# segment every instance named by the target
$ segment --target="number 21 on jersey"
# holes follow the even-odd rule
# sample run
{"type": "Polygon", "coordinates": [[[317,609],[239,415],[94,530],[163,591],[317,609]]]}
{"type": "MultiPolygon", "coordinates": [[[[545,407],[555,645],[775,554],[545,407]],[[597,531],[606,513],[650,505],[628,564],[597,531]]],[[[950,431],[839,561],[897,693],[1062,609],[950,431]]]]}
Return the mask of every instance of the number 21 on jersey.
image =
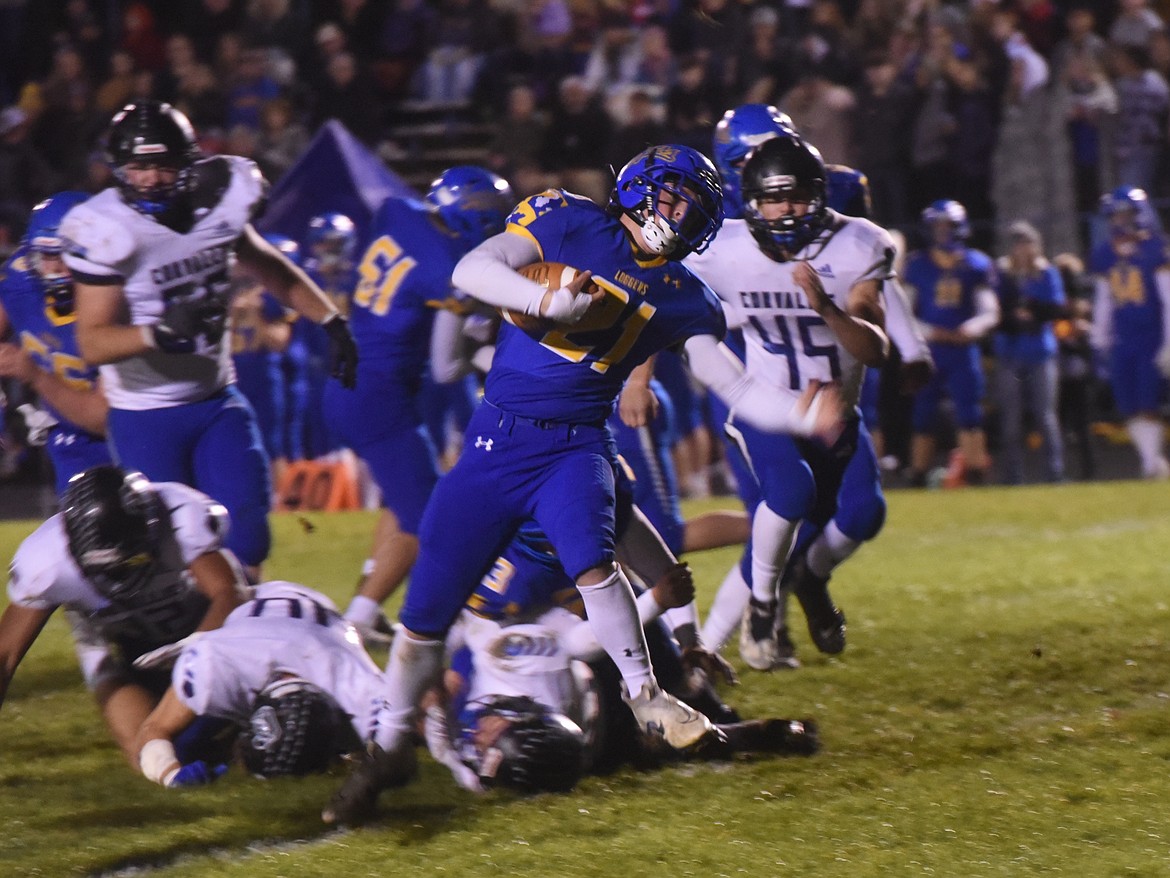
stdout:
{"type": "Polygon", "coordinates": [[[540,344],[549,350],[575,363],[591,358],[590,367],[595,371],[604,374],[611,366],[620,361],[629,353],[643,330],[656,311],[656,307],[644,301],[631,308],[630,294],[615,284],[595,275],[592,279],[605,293],[604,297],[592,306],[580,322],[569,328],[550,331],[541,338],[540,344]]]}

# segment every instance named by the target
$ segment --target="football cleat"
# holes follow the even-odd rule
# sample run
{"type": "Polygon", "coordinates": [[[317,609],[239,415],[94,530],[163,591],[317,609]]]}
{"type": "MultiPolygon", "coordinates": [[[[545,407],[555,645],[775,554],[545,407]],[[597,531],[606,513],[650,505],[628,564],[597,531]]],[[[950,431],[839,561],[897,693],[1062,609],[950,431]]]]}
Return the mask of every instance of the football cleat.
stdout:
{"type": "Polygon", "coordinates": [[[407,740],[393,750],[386,751],[371,742],[361,754],[353,770],[333,796],[322,813],[323,822],[330,825],[358,825],[370,819],[375,812],[377,799],[383,789],[404,786],[414,778],[418,771],[417,758],[413,745],[407,740]]]}
{"type": "Polygon", "coordinates": [[[846,648],[846,617],[834,604],[827,588],[828,578],[817,577],[808,569],[806,561],[802,558],[797,561],[793,574],[793,590],[806,616],[811,639],[820,651],[827,654],[839,654],[846,648]]]}
{"type": "Polygon", "coordinates": [[[777,655],[774,667],[784,669],[797,669],[801,667],[801,663],[796,654],[796,648],[789,634],[787,624],[779,621],[776,626],[775,638],[777,645],[777,655]]]}
{"type": "Polygon", "coordinates": [[[759,601],[753,597],[746,608],[741,622],[740,639],[740,656],[748,666],[756,670],[767,671],[776,667],[780,660],[779,647],[777,640],[777,620],[778,602],[774,600],[765,602],[759,601]]]}
{"type": "Polygon", "coordinates": [[[624,699],[634,715],[640,729],[652,737],[660,737],[675,750],[685,750],[698,744],[708,737],[715,735],[715,728],[705,716],[648,681],[642,687],[637,696],[624,699]]]}

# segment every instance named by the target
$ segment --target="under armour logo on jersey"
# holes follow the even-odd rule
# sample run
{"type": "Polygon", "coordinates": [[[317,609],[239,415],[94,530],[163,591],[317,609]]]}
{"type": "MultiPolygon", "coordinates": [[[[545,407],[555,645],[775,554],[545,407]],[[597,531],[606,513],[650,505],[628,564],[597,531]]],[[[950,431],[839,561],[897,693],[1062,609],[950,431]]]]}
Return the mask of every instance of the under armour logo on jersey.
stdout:
{"type": "Polygon", "coordinates": [[[832,271],[830,264],[826,263],[824,265],[814,268],[818,275],[828,278],[834,278],[835,276],[832,271]]]}
{"type": "Polygon", "coordinates": [[[481,436],[477,436],[474,448],[483,448],[487,451],[490,452],[494,443],[494,439],[492,438],[485,439],[481,436]]]}

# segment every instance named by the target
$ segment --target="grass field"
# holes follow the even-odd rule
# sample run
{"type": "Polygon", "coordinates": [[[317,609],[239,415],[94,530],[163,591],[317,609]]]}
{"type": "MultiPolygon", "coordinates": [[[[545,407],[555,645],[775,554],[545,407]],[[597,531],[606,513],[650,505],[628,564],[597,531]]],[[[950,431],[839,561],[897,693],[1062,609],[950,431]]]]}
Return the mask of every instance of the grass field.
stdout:
{"type": "MultiPolygon", "coordinates": [[[[1111,483],[939,493],[893,493],[887,530],[837,574],[833,593],[850,618],[849,648],[833,660],[816,654],[803,630],[795,631],[804,669],[767,675],[743,671],[741,685],[726,697],[747,716],[816,716],[825,750],[813,758],[768,759],[587,779],[575,794],[519,800],[500,793],[477,799],[456,789],[444,769],[425,761],[420,783],[383,796],[380,820],[357,832],[326,832],[317,814],[342,775],[264,783],[233,772],[211,788],[170,792],[148,783],[121,763],[80,683],[62,619],[53,620],[20,668],[0,718],[0,876],[120,874],[182,876],[538,875],[543,876],[1001,875],[1170,876],[1170,630],[1170,497],[1164,484],[1111,483]]],[[[344,599],[364,555],[373,518],[355,514],[311,519],[279,518],[271,576],[297,579],[344,599]]],[[[692,557],[705,605],[735,553],[727,550],[692,557]]],[[[0,554],[8,558],[33,523],[0,525],[0,554]]]]}

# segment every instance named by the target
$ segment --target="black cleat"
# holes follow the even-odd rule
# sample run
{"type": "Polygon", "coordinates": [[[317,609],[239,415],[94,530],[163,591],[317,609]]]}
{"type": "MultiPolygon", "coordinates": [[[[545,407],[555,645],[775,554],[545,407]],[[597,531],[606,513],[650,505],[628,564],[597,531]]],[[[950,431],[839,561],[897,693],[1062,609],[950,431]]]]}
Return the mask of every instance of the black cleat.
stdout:
{"type": "Polygon", "coordinates": [[[839,654],[846,648],[846,617],[834,604],[827,588],[828,578],[819,578],[811,573],[803,557],[796,562],[797,566],[793,575],[793,590],[806,616],[810,635],[818,650],[827,654],[839,654]]]}
{"type": "Polygon", "coordinates": [[[820,745],[817,725],[814,720],[764,719],[719,726],[725,735],[728,743],[737,753],[770,753],[800,755],[811,755],[819,751],[820,745]]]}
{"type": "Polygon", "coordinates": [[[358,825],[370,819],[375,814],[377,798],[383,789],[406,785],[417,773],[417,757],[413,746],[408,739],[394,750],[386,751],[372,742],[360,755],[353,770],[322,812],[322,820],[329,825],[358,825]]]}

